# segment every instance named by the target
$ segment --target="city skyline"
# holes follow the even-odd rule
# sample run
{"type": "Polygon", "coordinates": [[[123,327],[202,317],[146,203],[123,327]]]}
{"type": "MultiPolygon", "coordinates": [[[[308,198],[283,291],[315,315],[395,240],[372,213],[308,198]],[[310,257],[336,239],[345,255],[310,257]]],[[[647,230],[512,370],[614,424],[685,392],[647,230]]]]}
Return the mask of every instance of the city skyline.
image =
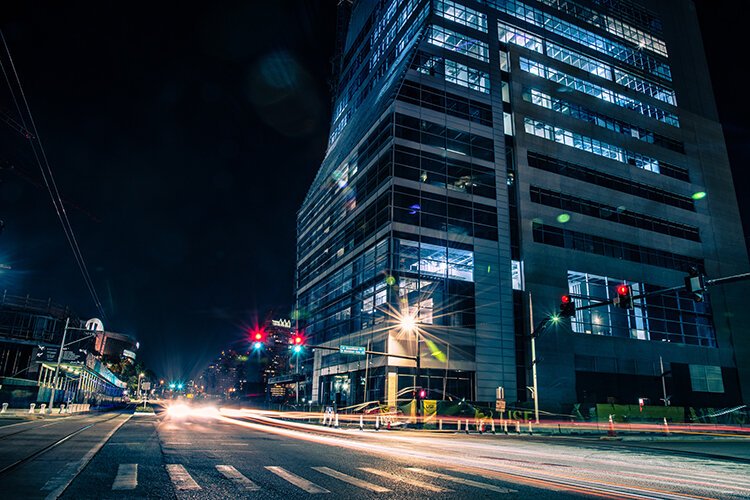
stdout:
{"type": "MultiPolygon", "coordinates": [[[[125,27],[130,22],[105,18],[101,23],[86,23],[93,12],[57,12],[80,26],[79,37],[63,37],[55,46],[37,30],[55,33],[55,26],[37,23],[36,10],[19,8],[2,25],[64,198],[70,201],[68,209],[113,329],[136,335],[143,342],[145,359],[156,369],[176,376],[197,370],[226,345],[242,344],[244,328],[269,309],[285,316],[292,307],[294,214],[325,150],[331,106],[326,80],[332,76],[328,62],[334,50],[335,5],[307,2],[300,10],[295,2],[259,10],[234,5],[236,15],[216,14],[177,31],[179,35],[166,41],[157,22],[144,26],[142,41],[132,40],[125,27]],[[248,141],[261,131],[257,144],[275,144],[275,150],[302,155],[282,163],[284,175],[264,174],[248,141]],[[252,98],[279,81],[252,79],[259,74],[283,79],[293,76],[316,90],[284,89],[281,107],[252,98]],[[239,20],[253,19],[299,25],[291,41],[268,29],[250,35],[239,20]],[[272,208],[284,224],[245,219],[242,207],[272,208]],[[186,286],[164,287],[164,294],[145,283],[161,273],[189,285],[195,291],[185,294],[186,286]],[[163,57],[188,54],[201,54],[199,66],[172,62],[167,68],[159,63],[163,57]],[[209,119],[196,119],[189,110],[192,99],[211,111],[209,119]],[[302,101],[303,114],[290,123],[277,118],[302,101]],[[232,132],[215,133],[215,123],[233,123],[232,132]],[[135,203],[115,195],[117,186],[124,186],[135,203]],[[159,359],[157,352],[174,352],[181,361],[159,359]],[[121,118],[117,122],[104,118],[100,108],[121,118]],[[98,37],[107,42],[99,48],[87,42],[98,37]],[[175,163],[189,166],[182,177],[175,163]],[[174,154],[182,145],[191,155],[174,154]],[[168,165],[164,176],[155,165],[168,165]],[[45,78],[51,67],[56,79],[45,78]],[[139,109],[137,99],[149,103],[139,109]]],[[[0,248],[14,273],[3,273],[5,289],[73,306],[81,315],[96,315],[48,200],[18,137],[7,126],[3,131],[3,144],[10,144],[21,171],[2,170],[5,227],[0,248]]],[[[740,163],[748,135],[742,120],[742,107],[730,102],[721,85],[738,85],[726,72],[715,71],[712,76],[725,128],[742,211],[749,212],[741,196],[744,177],[740,163]]],[[[732,18],[699,2],[709,36],[705,36],[709,66],[722,68],[714,27],[732,18]]]]}

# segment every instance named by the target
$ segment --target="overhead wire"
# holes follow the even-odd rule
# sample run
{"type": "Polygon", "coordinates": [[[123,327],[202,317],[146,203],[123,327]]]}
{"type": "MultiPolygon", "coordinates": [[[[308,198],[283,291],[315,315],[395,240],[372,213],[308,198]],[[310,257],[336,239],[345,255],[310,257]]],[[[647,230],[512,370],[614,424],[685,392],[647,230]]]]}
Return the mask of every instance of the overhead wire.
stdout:
{"type": "Polygon", "coordinates": [[[8,60],[9,65],[12,72],[26,113],[23,112],[10,78],[1,57],[0,65],[22,125],[26,129],[33,130],[33,136],[28,138],[34,157],[39,168],[46,188],[53,204],[57,216],[63,228],[64,233],[73,254],[86,286],[100,315],[104,319],[106,315],[96,290],[68,216],[39,134],[36,126],[8,45],[1,29],[0,34],[8,60]],[[27,125],[25,117],[28,117],[29,126],[27,125]]]}

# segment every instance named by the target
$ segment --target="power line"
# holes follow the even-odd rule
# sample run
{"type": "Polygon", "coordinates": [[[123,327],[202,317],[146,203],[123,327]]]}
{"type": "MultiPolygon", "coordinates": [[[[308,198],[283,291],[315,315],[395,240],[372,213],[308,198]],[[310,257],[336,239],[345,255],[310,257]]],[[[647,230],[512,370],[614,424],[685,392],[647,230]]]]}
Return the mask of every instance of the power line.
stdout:
{"type": "Polygon", "coordinates": [[[12,98],[20,118],[23,129],[31,130],[33,134],[28,139],[45,185],[54,207],[57,216],[63,228],[64,233],[88,290],[101,317],[107,318],[93,283],[76,237],[66,211],[37,129],[17,71],[6,40],[0,29],[0,33],[11,70],[23,104],[24,113],[15,92],[14,88],[1,57],[0,64],[12,98]],[[24,117],[28,117],[28,124],[24,117]]]}

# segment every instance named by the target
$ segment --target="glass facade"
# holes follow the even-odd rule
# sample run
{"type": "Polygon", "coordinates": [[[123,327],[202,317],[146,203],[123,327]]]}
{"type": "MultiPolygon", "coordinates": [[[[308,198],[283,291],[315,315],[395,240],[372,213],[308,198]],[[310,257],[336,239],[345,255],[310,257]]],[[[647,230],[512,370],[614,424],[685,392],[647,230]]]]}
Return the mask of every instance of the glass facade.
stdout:
{"type": "Polygon", "coordinates": [[[312,344],[361,346],[377,352],[399,353],[413,358],[359,357],[332,351],[317,351],[305,361],[305,394],[317,402],[350,405],[376,400],[394,408],[410,398],[416,386],[430,388],[432,399],[463,399],[494,403],[496,389],[503,386],[510,406],[528,408],[530,296],[543,312],[567,289],[579,307],[610,298],[621,275],[641,297],[630,311],[609,305],[583,310],[553,333],[554,341],[536,343],[541,356],[554,361],[559,377],[543,372],[539,382],[557,410],[567,412],[581,391],[578,371],[612,372],[602,360],[618,345],[624,361],[637,358],[645,345],[658,345],[666,362],[679,346],[697,350],[684,358],[695,391],[718,392],[716,369],[703,361],[705,351],[722,349],[721,327],[713,325],[714,301],[696,302],[678,292],[659,293],[689,268],[704,269],[720,259],[706,254],[710,214],[692,194],[704,190],[694,113],[684,115],[677,102],[689,102],[682,81],[689,48],[666,38],[659,18],[646,8],[624,0],[486,0],[391,0],[352,3],[352,20],[340,60],[328,151],[298,215],[295,318],[312,344]],[[402,319],[408,316],[419,326],[405,332],[402,319]],[[414,359],[419,344],[421,374],[418,381],[414,359]]]}

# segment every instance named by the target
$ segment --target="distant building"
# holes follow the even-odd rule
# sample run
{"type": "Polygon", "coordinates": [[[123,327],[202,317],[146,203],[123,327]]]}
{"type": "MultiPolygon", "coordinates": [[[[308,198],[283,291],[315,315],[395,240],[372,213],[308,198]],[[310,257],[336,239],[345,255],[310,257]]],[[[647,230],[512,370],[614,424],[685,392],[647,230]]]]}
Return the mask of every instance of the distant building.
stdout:
{"type": "Polygon", "coordinates": [[[206,394],[224,397],[228,399],[267,400],[271,397],[269,381],[281,374],[289,373],[289,344],[291,336],[291,322],[282,318],[268,321],[249,330],[246,349],[227,349],[205,369],[199,380],[205,387],[206,394]],[[261,340],[255,339],[255,334],[259,334],[261,340]],[[256,341],[262,345],[254,347],[256,341]]]}
{"type": "MultiPolygon", "coordinates": [[[[577,307],[613,298],[616,284],[629,283],[637,296],[679,285],[692,266],[715,278],[749,271],[749,266],[724,142],[713,98],[694,7],[690,1],[644,0],[357,0],[339,3],[342,15],[333,118],[326,156],[298,214],[296,294],[300,321],[311,344],[365,346],[370,350],[415,356],[420,341],[422,376],[417,382],[413,360],[318,351],[305,362],[313,399],[322,403],[379,400],[393,404],[415,385],[428,388],[432,396],[493,402],[499,386],[510,403],[530,404],[529,334],[534,324],[558,310],[561,294],[572,293],[577,307]],[[420,336],[403,329],[399,319],[408,315],[418,324],[420,336]]],[[[630,311],[612,306],[583,310],[546,332],[537,342],[541,407],[568,413],[584,404],[617,402],[636,405],[641,396],[660,405],[663,375],[672,405],[722,407],[750,401],[750,327],[743,317],[743,284],[712,288],[701,303],[680,292],[644,297],[630,311]]]]}
{"type": "Polygon", "coordinates": [[[84,327],[84,322],[68,308],[56,304],[51,301],[11,295],[5,291],[0,299],[0,403],[6,402],[13,406],[24,406],[30,403],[49,403],[51,388],[56,387],[55,403],[87,403],[94,404],[122,400],[126,384],[113,374],[94,351],[94,336],[87,337],[79,330],[84,327]],[[56,386],[54,376],[66,320],[70,320],[66,343],[81,339],[63,350],[56,386]]]}

